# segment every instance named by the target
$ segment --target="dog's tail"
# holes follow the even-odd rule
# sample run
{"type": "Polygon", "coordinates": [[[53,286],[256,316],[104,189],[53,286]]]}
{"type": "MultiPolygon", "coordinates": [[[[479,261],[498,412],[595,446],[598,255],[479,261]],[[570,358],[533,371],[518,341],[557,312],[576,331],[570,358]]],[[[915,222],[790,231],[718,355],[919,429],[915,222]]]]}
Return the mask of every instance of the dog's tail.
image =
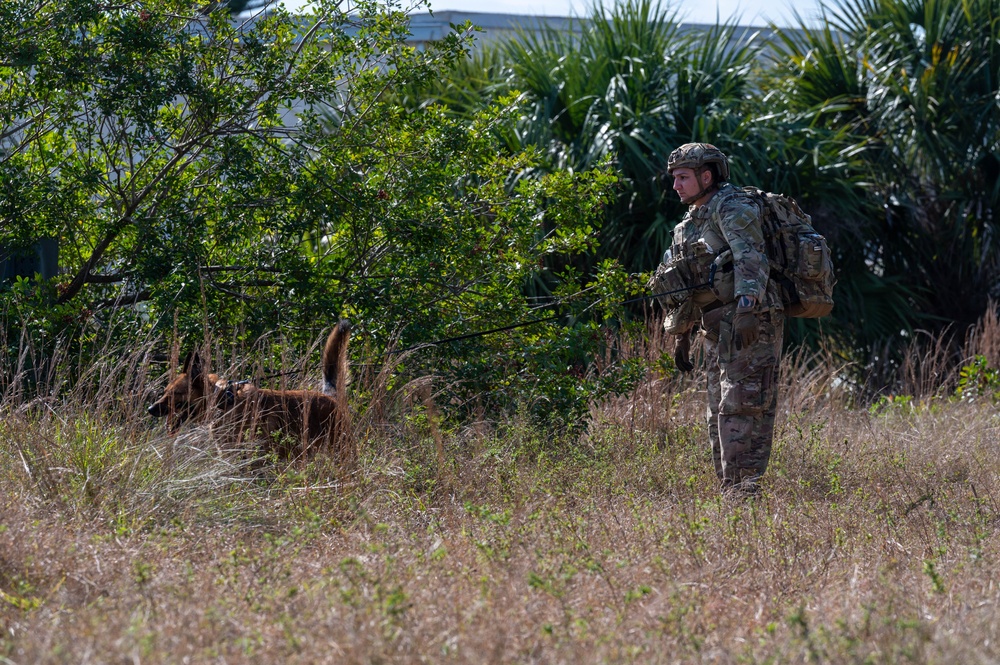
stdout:
{"type": "Polygon", "coordinates": [[[349,376],[347,357],[347,350],[351,328],[351,323],[345,319],[341,319],[330,333],[325,344],[322,357],[323,385],[323,393],[339,399],[346,396],[346,387],[349,376]]]}

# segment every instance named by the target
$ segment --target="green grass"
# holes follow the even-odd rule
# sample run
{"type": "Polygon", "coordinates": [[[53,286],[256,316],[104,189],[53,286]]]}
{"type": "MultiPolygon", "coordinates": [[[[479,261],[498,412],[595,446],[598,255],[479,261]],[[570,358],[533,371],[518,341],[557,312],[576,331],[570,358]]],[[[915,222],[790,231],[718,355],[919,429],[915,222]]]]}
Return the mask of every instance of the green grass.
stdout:
{"type": "MultiPolygon", "coordinates": [[[[386,397],[380,408],[354,403],[359,462],[347,472],[324,456],[288,469],[249,469],[246,455],[217,449],[208,430],[191,426],[173,438],[142,413],[163,370],[141,370],[151,390],[122,399],[114,379],[85,394],[66,392],[41,405],[5,398],[0,428],[0,655],[7,662],[457,662],[968,663],[997,661],[1000,629],[1000,482],[996,452],[1000,423],[993,403],[917,395],[902,408],[853,407],[832,381],[836,366],[786,364],[778,430],[764,494],[750,502],[719,495],[705,438],[703,397],[698,379],[651,375],[634,394],[591,407],[590,429],[579,439],[556,441],[516,419],[458,424],[426,415],[432,401],[386,397]]],[[[634,352],[659,357],[659,339],[634,352]]]]}

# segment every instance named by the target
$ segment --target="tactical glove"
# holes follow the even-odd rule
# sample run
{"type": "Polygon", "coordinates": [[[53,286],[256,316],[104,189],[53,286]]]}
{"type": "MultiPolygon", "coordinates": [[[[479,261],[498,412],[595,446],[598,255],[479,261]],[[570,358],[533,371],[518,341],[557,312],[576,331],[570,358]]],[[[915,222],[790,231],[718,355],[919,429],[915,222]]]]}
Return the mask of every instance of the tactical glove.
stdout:
{"type": "Polygon", "coordinates": [[[690,346],[690,333],[686,333],[677,337],[673,356],[675,365],[680,372],[688,372],[693,371],[694,367],[689,358],[690,346]]]}
{"type": "Polygon", "coordinates": [[[760,323],[756,314],[753,310],[740,311],[738,310],[733,319],[734,339],[737,345],[737,349],[745,349],[750,347],[759,339],[760,333],[760,323]]]}

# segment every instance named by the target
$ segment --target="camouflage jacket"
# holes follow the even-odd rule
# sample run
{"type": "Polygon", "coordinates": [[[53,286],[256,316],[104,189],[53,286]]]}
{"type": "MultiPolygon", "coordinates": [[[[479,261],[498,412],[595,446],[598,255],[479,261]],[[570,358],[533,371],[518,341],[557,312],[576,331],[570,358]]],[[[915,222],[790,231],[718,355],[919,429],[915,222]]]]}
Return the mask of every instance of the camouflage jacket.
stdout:
{"type": "Polygon", "coordinates": [[[691,329],[705,310],[719,304],[730,304],[744,294],[757,297],[756,311],[782,310],[781,296],[776,283],[769,279],[770,267],[764,247],[764,235],[761,226],[761,212],[753,201],[737,187],[725,182],[708,202],[698,208],[692,207],[674,229],[672,245],[660,269],[683,262],[690,286],[709,282],[713,262],[716,266],[714,287],[702,286],[693,290],[680,306],[668,307],[664,327],[669,334],[681,334],[691,329]]]}
{"type": "MultiPolygon", "coordinates": [[[[711,290],[706,287],[695,290],[692,295],[695,305],[701,308],[716,302],[721,298],[725,304],[745,295],[756,297],[760,309],[781,308],[780,296],[775,284],[769,282],[769,267],[761,224],[761,212],[755,203],[738,188],[725,182],[708,202],[699,207],[691,207],[673,232],[672,256],[687,258],[696,283],[708,282],[712,265],[721,254],[731,251],[731,258],[721,261],[726,267],[731,263],[731,291],[724,296],[719,296],[719,289],[711,290]]],[[[716,272],[717,281],[724,278],[716,272]]]]}

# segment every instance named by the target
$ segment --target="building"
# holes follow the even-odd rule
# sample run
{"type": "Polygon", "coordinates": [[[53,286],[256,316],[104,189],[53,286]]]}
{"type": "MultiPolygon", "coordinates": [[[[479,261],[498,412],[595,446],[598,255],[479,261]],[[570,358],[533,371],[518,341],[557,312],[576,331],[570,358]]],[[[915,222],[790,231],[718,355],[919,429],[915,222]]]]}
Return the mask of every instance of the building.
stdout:
{"type": "Polygon", "coordinates": [[[563,31],[578,31],[582,20],[567,17],[537,16],[445,10],[433,12],[415,13],[410,15],[410,27],[411,35],[407,41],[418,48],[442,39],[452,31],[451,25],[459,25],[469,21],[483,30],[477,34],[477,43],[489,43],[503,38],[516,36],[521,31],[540,31],[548,29],[563,31]]]}
{"type": "MultiPolygon", "coordinates": [[[[482,29],[477,35],[477,43],[483,44],[515,36],[520,33],[541,32],[547,30],[578,32],[590,19],[584,18],[506,14],[462,11],[458,10],[443,10],[432,12],[414,13],[410,15],[410,36],[407,41],[411,44],[419,48],[429,43],[443,39],[452,29],[451,25],[460,25],[468,21],[482,29]]],[[[773,36],[773,31],[767,28],[758,28],[742,26],[736,28],[736,34],[759,32],[765,40],[773,36]]],[[[680,23],[679,28],[681,33],[691,31],[706,32],[715,26],[696,23],[680,23]]]]}

